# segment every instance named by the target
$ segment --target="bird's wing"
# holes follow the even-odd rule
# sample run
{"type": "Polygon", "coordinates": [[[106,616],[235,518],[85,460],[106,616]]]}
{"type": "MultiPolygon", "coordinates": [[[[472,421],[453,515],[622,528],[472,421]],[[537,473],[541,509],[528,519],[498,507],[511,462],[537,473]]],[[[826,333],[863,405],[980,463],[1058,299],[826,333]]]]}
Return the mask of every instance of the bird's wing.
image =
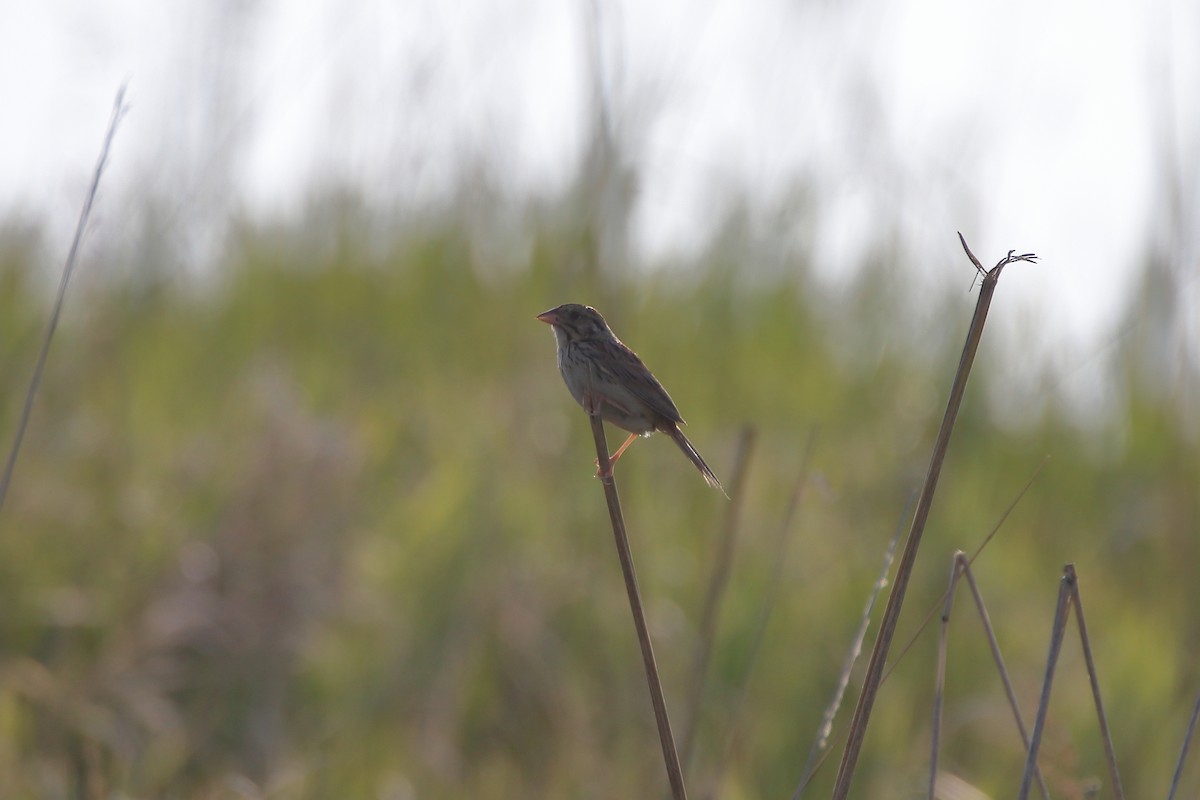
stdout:
{"type": "Polygon", "coordinates": [[[675,404],[665,389],[634,352],[622,343],[618,342],[618,346],[613,353],[613,368],[617,382],[654,412],[678,424],[685,424],[675,404]]]}

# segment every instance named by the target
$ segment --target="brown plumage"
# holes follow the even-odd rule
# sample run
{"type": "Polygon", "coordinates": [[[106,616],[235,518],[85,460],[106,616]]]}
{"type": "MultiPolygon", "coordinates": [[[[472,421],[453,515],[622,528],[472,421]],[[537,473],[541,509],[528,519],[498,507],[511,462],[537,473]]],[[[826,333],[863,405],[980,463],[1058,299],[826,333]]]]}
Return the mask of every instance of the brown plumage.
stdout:
{"type": "Polygon", "coordinates": [[[569,302],[538,315],[538,319],[551,325],[556,338],[559,369],[572,396],[590,414],[598,414],[602,419],[630,432],[630,436],[611,458],[613,464],[635,438],[661,431],[673,440],[700,472],[708,484],[724,493],[723,487],[695,448],[678,427],[685,423],[670,396],[637,355],[617,338],[598,311],[590,307],[569,302]]]}

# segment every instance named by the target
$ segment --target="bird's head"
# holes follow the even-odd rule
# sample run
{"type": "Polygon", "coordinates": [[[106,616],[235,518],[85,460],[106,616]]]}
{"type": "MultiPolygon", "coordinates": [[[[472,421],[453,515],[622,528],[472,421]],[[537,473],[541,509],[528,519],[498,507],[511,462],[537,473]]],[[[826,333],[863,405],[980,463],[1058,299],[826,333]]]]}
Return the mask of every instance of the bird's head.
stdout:
{"type": "Polygon", "coordinates": [[[538,319],[552,326],[571,341],[576,341],[610,337],[612,334],[601,314],[593,307],[572,303],[566,303],[537,315],[538,319]]]}

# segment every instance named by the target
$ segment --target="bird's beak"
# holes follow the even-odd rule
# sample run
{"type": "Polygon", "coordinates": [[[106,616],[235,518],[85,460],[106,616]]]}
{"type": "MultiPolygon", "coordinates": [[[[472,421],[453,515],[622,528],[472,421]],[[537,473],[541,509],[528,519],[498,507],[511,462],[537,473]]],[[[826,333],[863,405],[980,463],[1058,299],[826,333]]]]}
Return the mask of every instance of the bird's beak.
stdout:
{"type": "Polygon", "coordinates": [[[541,321],[548,324],[553,325],[557,323],[557,315],[556,313],[557,309],[552,309],[539,314],[536,318],[541,321]]]}

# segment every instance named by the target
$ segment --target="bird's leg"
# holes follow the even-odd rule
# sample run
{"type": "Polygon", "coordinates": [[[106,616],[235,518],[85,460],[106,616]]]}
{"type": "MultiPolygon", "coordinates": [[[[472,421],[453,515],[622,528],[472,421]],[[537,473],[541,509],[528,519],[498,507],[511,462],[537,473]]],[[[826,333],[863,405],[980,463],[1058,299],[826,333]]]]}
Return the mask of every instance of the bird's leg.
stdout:
{"type": "Polygon", "coordinates": [[[622,454],[633,441],[638,438],[638,434],[635,433],[630,435],[622,445],[610,456],[609,463],[609,470],[606,474],[602,474],[599,463],[597,461],[597,473],[595,477],[604,478],[611,476],[613,467],[622,454]]]}
{"type": "Polygon", "coordinates": [[[610,457],[610,465],[614,465],[628,446],[638,438],[640,435],[635,433],[630,435],[625,441],[610,457]]]}

